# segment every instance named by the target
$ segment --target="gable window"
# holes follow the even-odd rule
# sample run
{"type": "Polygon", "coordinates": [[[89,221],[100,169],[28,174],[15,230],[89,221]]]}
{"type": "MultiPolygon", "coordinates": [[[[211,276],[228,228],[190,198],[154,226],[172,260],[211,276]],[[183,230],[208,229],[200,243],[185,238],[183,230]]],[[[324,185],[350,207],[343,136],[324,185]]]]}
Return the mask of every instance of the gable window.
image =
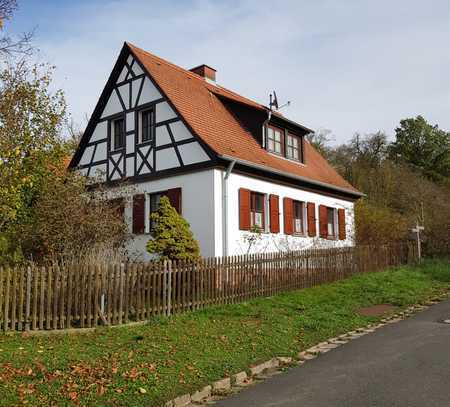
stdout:
{"type": "Polygon", "coordinates": [[[296,234],[303,234],[305,233],[304,220],[305,222],[304,213],[304,202],[297,201],[293,201],[293,232],[296,234]]]}
{"type": "Polygon", "coordinates": [[[286,157],[292,159],[299,161],[300,161],[301,157],[300,150],[300,139],[296,136],[288,133],[287,140],[286,153],[286,157]]]}
{"type": "Polygon", "coordinates": [[[251,192],[250,197],[250,226],[259,228],[264,230],[265,226],[265,195],[261,193],[251,192]]]}
{"type": "Polygon", "coordinates": [[[153,111],[152,109],[148,109],[140,112],[139,111],[140,135],[140,140],[142,143],[151,141],[153,138],[153,111]]]}
{"type": "Polygon", "coordinates": [[[335,238],[336,236],[336,210],[333,208],[329,208],[328,206],[327,211],[327,232],[328,238],[335,238]]]}
{"type": "Polygon", "coordinates": [[[277,127],[268,126],[267,129],[267,142],[268,150],[277,154],[283,155],[284,153],[284,133],[281,129],[275,128],[277,127]]]}
{"type": "Polygon", "coordinates": [[[123,148],[125,145],[124,118],[118,118],[120,119],[113,120],[112,123],[111,128],[113,145],[113,149],[115,150],[123,148]]]}

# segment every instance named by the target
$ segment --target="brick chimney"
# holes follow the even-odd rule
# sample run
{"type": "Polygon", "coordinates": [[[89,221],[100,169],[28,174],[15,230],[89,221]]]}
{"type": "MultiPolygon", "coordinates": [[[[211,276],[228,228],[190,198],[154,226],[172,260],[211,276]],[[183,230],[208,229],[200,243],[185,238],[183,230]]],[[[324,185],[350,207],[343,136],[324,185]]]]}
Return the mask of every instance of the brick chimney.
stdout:
{"type": "Polygon", "coordinates": [[[191,69],[189,70],[192,72],[204,78],[208,81],[214,83],[216,82],[216,69],[212,68],[205,64],[203,64],[198,66],[191,69]]]}

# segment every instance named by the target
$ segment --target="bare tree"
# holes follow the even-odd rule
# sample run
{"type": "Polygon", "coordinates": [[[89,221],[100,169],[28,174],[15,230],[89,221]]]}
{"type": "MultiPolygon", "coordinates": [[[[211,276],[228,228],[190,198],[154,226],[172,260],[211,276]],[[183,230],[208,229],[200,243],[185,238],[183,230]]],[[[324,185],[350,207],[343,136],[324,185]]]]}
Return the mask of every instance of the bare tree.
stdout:
{"type": "Polygon", "coordinates": [[[24,33],[17,37],[14,37],[8,34],[4,30],[4,25],[6,20],[10,20],[14,12],[17,8],[17,0],[0,0],[0,31],[3,35],[0,35],[0,56],[8,57],[19,54],[24,55],[29,55],[32,51],[31,41],[33,34],[33,32],[24,33]]]}

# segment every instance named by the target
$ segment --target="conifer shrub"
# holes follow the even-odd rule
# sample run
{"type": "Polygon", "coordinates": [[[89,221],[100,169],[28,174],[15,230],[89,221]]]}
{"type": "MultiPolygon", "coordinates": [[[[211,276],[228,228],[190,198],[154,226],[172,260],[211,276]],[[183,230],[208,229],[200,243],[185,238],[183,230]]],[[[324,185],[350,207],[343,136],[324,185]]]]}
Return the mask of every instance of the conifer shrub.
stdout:
{"type": "Polygon", "coordinates": [[[147,246],[147,251],[152,254],[157,254],[161,260],[176,260],[193,261],[200,258],[200,251],[198,242],[193,235],[189,224],[176,210],[171,204],[167,197],[162,197],[160,201],[158,209],[151,215],[151,219],[155,225],[152,233],[153,238],[148,241],[147,246]]]}

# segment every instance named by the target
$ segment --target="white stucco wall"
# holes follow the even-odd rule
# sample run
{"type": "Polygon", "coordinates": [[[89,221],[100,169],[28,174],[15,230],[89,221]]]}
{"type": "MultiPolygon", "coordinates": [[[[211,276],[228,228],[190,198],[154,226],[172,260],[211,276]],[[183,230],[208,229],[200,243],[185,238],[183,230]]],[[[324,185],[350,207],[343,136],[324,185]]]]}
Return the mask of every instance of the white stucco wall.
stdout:
{"type": "MultiPolygon", "coordinates": [[[[131,234],[132,228],[132,196],[136,194],[149,194],[175,188],[182,187],[182,214],[189,223],[196,239],[199,241],[201,252],[203,257],[223,256],[226,249],[228,255],[236,255],[248,253],[264,253],[288,250],[296,250],[314,247],[332,247],[354,245],[354,206],[352,202],[315,193],[235,173],[230,174],[227,187],[225,191],[224,171],[220,169],[204,169],[206,170],[111,189],[110,198],[122,196],[128,198],[125,207],[125,216],[131,234]],[[347,238],[343,240],[329,240],[318,237],[313,238],[288,235],[284,235],[284,226],[283,201],[284,197],[305,202],[314,202],[316,206],[316,230],[318,235],[318,211],[319,205],[345,209],[346,230],[347,238]],[[244,188],[269,195],[274,194],[279,195],[280,229],[279,234],[265,233],[261,234],[260,238],[248,252],[249,245],[245,238],[251,233],[239,230],[239,188],[244,188]],[[223,210],[227,206],[226,224],[223,210]],[[227,235],[227,245],[224,244],[224,235],[227,235]],[[224,191],[226,192],[226,206],[224,202],[224,191]]],[[[145,247],[150,234],[132,236],[127,245],[127,251],[132,258],[143,261],[149,260],[151,256],[147,253],[145,247]]],[[[267,219],[269,212],[267,206],[266,213],[267,219]]]]}
{"type": "MultiPolygon", "coordinates": [[[[333,247],[354,245],[354,206],[352,202],[298,189],[293,187],[277,184],[256,178],[233,173],[231,173],[228,180],[227,195],[228,208],[227,213],[228,245],[228,255],[235,255],[247,253],[249,246],[245,239],[249,232],[239,230],[239,189],[244,188],[269,195],[274,194],[279,196],[280,228],[280,233],[276,234],[268,233],[263,233],[260,238],[251,248],[250,253],[275,252],[281,250],[296,250],[314,247],[333,247]],[[314,202],[316,206],[316,230],[319,234],[318,213],[319,205],[325,205],[336,209],[341,208],[345,209],[346,231],[347,238],[343,240],[330,240],[318,238],[293,236],[284,234],[284,224],[283,201],[285,197],[304,202],[314,202]]],[[[222,193],[224,171],[216,169],[215,184],[215,190],[220,192],[215,194],[215,212],[222,213],[223,202],[218,198],[222,193]]],[[[216,255],[223,256],[222,227],[217,224],[216,231],[216,255]]],[[[266,221],[269,212],[266,206],[266,221]]],[[[216,215],[216,221],[220,218],[216,215]]]]}
{"type": "MultiPolygon", "coordinates": [[[[199,242],[202,255],[206,257],[215,256],[214,224],[215,214],[213,197],[214,181],[214,170],[210,169],[204,171],[169,177],[162,179],[139,183],[123,187],[111,189],[110,194],[110,198],[121,197],[119,196],[128,197],[125,207],[125,217],[131,234],[132,230],[132,203],[131,196],[138,194],[148,194],[152,193],[180,187],[182,188],[182,215],[189,223],[195,237],[199,242]]],[[[150,238],[149,234],[131,236],[126,248],[130,256],[135,259],[143,261],[149,260],[151,257],[147,252],[145,248],[147,242],[150,238]]]]}

